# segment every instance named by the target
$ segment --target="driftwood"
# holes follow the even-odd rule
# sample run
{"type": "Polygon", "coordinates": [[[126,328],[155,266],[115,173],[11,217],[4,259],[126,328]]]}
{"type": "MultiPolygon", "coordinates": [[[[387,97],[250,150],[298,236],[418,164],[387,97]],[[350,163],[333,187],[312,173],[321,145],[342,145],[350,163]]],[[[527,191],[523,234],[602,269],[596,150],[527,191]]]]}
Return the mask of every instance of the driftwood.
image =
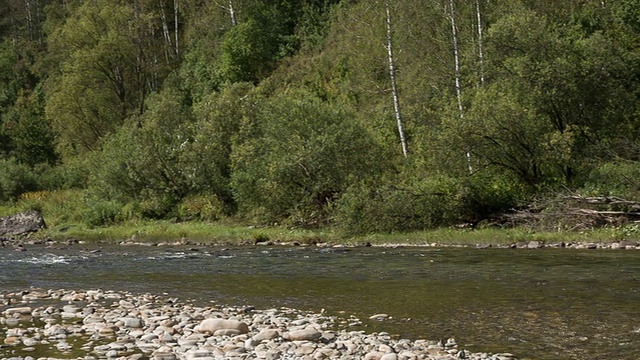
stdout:
{"type": "Polygon", "coordinates": [[[640,210],[640,202],[627,200],[616,197],[603,196],[599,197],[583,197],[574,195],[565,197],[566,200],[593,205],[606,205],[614,207],[628,207],[635,210],[640,210]]]}
{"type": "Polygon", "coordinates": [[[575,195],[559,197],[549,201],[522,209],[515,210],[511,213],[503,214],[492,220],[493,224],[507,227],[520,226],[548,230],[581,230],[607,226],[619,226],[630,223],[640,222],[640,202],[609,196],[585,197],[575,195]]]}

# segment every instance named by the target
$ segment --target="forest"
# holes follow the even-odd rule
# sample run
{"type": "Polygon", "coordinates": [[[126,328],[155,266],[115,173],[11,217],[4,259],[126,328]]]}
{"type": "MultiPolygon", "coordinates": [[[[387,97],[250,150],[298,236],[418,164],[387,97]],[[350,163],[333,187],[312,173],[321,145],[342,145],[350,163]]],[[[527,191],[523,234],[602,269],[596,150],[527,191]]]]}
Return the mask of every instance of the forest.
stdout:
{"type": "Polygon", "coordinates": [[[64,221],[100,226],[141,219],[217,222],[225,219],[300,227],[334,226],[352,233],[399,232],[468,224],[474,227],[508,213],[553,211],[568,196],[625,199],[613,210],[632,211],[640,193],[640,0],[269,0],[0,0],[0,202],[51,212],[64,221]]]}

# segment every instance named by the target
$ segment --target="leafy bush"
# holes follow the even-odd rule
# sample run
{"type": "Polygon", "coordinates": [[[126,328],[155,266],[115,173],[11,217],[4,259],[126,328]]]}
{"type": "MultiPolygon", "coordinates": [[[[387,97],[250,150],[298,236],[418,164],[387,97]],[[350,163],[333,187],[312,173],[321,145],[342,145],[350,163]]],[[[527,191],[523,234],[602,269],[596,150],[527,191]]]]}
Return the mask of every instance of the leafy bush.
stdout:
{"type": "Polygon", "coordinates": [[[367,233],[384,232],[388,233],[431,229],[452,224],[459,218],[459,206],[457,202],[458,184],[453,179],[442,177],[428,178],[414,184],[396,186],[389,184],[378,186],[370,186],[359,184],[350,188],[339,200],[336,207],[336,214],[337,224],[348,233],[359,234],[367,233]]]}
{"type": "Polygon", "coordinates": [[[29,166],[24,164],[19,163],[13,159],[0,159],[0,201],[4,202],[17,199],[22,194],[30,191],[34,191],[38,189],[38,181],[37,177],[29,166]]]}
{"type": "Polygon", "coordinates": [[[44,190],[24,193],[19,197],[15,207],[18,211],[33,210],[38,210],[42,212],[46,219],[48,225],[53,226],[60,223],[77,222],[83,222],[87,209],[86,193],[83,190],[71,189],[65,190],[44,190]]]}
{"type": "Polygon", "coordinates": [[[221,201],[214,195],[204,196],[206,195],[196,195],[185,198],[178,207],[178,216],[180,220],[190,220],[217,221],[224,217],[226,213],[224,203],[221,201]]]}
{"type": "Polygon", "coordinates": [[[149,109],[141,117],[132,119],[104,142],[102,151],[94,155],[90,162],[92,166],[89,190],[101,199],[116,201],[123,204],[132,201],[140,201],[142,212],[154,217],[162,217],[173,210],[176,204],[193,189],[193,171],[203,159],[193,159],[189,151],[192,138],[192,129],[187,125],[191,120],[190,113],[182,106],[178,95],[170,92],[153,95],[148,102],[149,109]]]}
{"type": "Polygon", "coordinates": [[[637,179],[640,178],[640,164],[634,161],[618,161],[603,164],[591,172],[585,185],[583,191],[586,195],[601,196],[606,196],[610,195],[617,196],[631,200],[640,200],[640,186],[637,179]]]}
{"type": "Polygon", "coordinates": [[[517,181],[510,181],[506,178],[494,174],[493,176],[474,175],[462,180],[460,192],[458,200],[458,206],[462,221],[475,222],[510,210],[518,206],[525,194],[523,187],[518,185],[517,181]]]}
{"type": "Polygon", "coordinates": [[[517,205],[521,195],[520,189],[502,178],[486,178],[475,176],[464,178],[454,178],[446,176],[434,176],[422,178],[415,173],[399,175],[395,183],[388,181],[381,185],[369,185],[359,184],[350,188],[337,203],[335,212],[337,223],[345,232],[359,234],[381,232],[391,233],[395,232],[418,231],[453,225],[462,222],[475,222],[508,210],[517,205]]]}
{"type": "Polygon", "coordinates": [[[198,217],[213,218],[230,213],[234,208],[229,184],[231,143],[245,113],[244,106],[251,108],[251,102],[242,101],[254,87],[247,84],[236,84],[219,93],[207,96],[192,109],[182,105],[181,95],[174,91],[166,91],[150,97],[147,111],[138,118],[132,119],[104,142],[103,150],[91,159],[91,172],[90,191],[102,199],[113,200],[123,203],[136,203],[136,213],[143,217],[155,218],[176,217],[198,217]],[[190,198],[199,196],[206,193],[225,204],[212,204],[212,209],[202,212],[193,208],[190,198]],[[214,215],[217,210],[222,213],[214,215]]]}
{"type": "Polygon", "coordinates": [[[232,189],[241,213],[246,216],[253,216],[262,221],[287,221],[305,225],[315,224],[325,221],[332,203],[352,184],[381,173],[385,166],[385,157],[377,144],[368,136],[367,132],[353,121],[351,114],[303,94],[296,99],[292,96],[274,98],[260,104],[260,109],[253,118],[246,120],[241,129],[232,157],[232,189]]]}
{"type": "Polygon", "coordinates": [[[85,187],[87,182],[88,172],[86,165],[85,159],[79,158],[75,158],[61,164],[54,165],[44,164],[38,164],[34,166],[34,172],[38,174],[38,182],[41,189],[51,191],[55,190],[76,189],[80,189],[85,187]]]}
{"type": "Polygon", "coordinates": [[[88,225],[94,227],[104,226],[114,224],[120,220],[122,205],[115,201],[106,201],[99,199],[90,199],[87,204],[88,208],[84,215],[83,221],[88,225]]]}

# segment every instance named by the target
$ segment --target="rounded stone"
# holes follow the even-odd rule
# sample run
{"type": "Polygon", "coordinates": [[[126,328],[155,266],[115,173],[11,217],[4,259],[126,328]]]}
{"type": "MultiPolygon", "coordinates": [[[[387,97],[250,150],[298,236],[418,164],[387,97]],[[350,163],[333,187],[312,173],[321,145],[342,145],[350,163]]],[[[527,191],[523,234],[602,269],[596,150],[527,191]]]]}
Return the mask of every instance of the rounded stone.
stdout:
{"type": "Polygon", "coordinates": [[[283,334],[283,338],[287,340],[296,341],[315,341],[321,338],[322,334],[315,329],[311,328],[306,328],[308,329],[290,331],[290,332],[283,334]]]}
{"type": "Polygon", "coordinates": [[[280,332],[276,329],[266,328],[268,329],[264,329],[254,336],[253,335],[253,340],[258,341],[266,341],[274,339],[280,336],[280,332]]]}
{"type": "Polygon", "coordinates": [[[15,336],[9,336],[4,339],[4,344],[12,346],[17,345],[21,342],[19,337],[15,336]]]}
{"type": "Polygon", "coordinates": [[[213,332],[214,337],[215,336],[231,336],[240,335],[241,333],[239,330],[235,329],[220,329],[213,332]]]}
{"type": "Polygon", "coordinates": [[[21,315],[30,315],[32,311],[32,307],[17,307],[13,308],[10,308],[5,310],[5,316],[10,317],[8,316],[21,315]]]}
{"type": "Polygon", "coordinates": [[[386,319],[390,317],[388,316],[390,315],[382,313],[380,314],[376,314],[369,317],[370,320],[376,320],[381,321],[386,319]]]}
{"type": "Polygon", "coordinates": [[[210,318],[202,321],[199,325],[195,327],[195,330],[199,332],[205,332],[214,333],[219,330],[237,330],[241,334],[249,333],[249,329],[247,324],[243,322],[236,320],[230,320],[215,318],[210,318]]]}
{"type": "Polygon", "coordinates": [[[143,327],[143,323],[141,319],[133,317],[129,317],[120,319],[123,323],[124,328],[139,328],[143,327]]]}

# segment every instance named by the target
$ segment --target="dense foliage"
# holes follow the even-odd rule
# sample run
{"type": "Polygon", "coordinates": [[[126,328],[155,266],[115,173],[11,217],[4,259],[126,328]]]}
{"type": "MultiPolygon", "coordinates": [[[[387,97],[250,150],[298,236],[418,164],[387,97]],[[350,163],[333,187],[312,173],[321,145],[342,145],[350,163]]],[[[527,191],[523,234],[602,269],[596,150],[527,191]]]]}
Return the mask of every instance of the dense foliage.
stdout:
{"type": "Polygon", "coordinates": [[[383,1],[319,0],[288,1],[108,0],[0,0],[0,202],[25,202],[35,207],[33,200],[73,196],[75,205],[85,207],[84,215],[68,214],[68,219],[99,225],[139,218],[216,221],[225,218],[305,226],[334,225],[355,233],[417,230],[481,220],[566,189],[591,195],[615,195],[640,201],[637,180],[640,169],[640,0],[584,1],[389,0],[383,1]],[[402,154],[398,125],[406,135],[408,154],[402,154]]]}

